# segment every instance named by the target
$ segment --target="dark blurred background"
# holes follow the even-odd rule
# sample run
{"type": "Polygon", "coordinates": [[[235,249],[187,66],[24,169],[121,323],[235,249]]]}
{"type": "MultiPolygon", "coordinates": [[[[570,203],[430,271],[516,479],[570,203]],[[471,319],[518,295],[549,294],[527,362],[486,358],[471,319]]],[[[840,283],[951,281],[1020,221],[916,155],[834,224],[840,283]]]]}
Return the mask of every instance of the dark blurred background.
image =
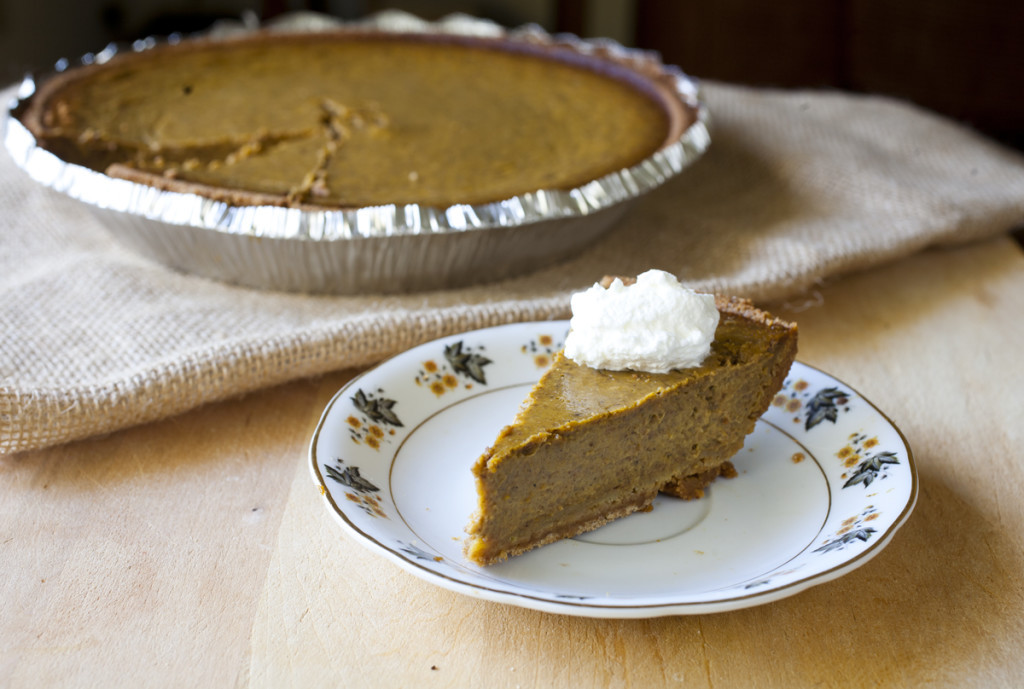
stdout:
{"type": "Polygon", "coordinates": [[[0,76],[5,84],[19,79],[27,70],[47,67],[61,57],[75,57],[101,48],[109,42],[204,29],[217,19],[268,19],[288,11],[313,10],[351,19],[389,8],[402,9],[431,20],[456,11],[489,18],[510,27],[533,21],[550,31],[566,31],[587,37],[608,36],[628,45],[652,49],[695,76],[746,84],[785,87],[827,87],[892,95],[937,111],[1017,148],[1024,148],[1024,2],[1017,0],[789,0],[780,3],[755,0],[417,0],[390,2],[363,0],[50,0],[44,2],[0,0],[0,76]]]}

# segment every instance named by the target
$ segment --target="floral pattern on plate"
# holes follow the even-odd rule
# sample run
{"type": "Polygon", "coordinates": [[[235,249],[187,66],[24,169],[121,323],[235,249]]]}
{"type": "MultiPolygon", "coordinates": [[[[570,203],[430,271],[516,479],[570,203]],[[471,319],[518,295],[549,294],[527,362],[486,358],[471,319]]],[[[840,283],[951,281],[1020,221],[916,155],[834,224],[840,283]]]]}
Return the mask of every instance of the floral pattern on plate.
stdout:
{"type": "Polygon", "coordinates": [[[336,394],[323,413],[310,445],[311,470],[331,513],[349,535],[414,574],[439,586],[475,597],[556,613],[600,617],[643,617],[714,612],[745,607],[783,598],[851,571],[877,554],[912,513],[918,489],[912,454],[901,434],[885,416],[851,387],[798,361],[769,409],[733,461],[739,476],[714,482],[702,500],[683,501],[660,495],[651,512],[635,514],[579,537],[546,546],[492,567],[479,568],[461,557],[463,529],[476,505],[471,465],[514,414],[565,339],[567,321],[507,325],[446,338],[411,349],[356,377],[336,394]]]}
{"type": "Polygon", "coordinates": [[[460,340],[443,346],[442,364],[435,357],[424,360],[414,379],[417,385],[426,387],[438,397],[461,386],[471,390],[473,383],[486,384],[486,366],[493,362],[482,353],[482,347],[474,348],[467,346],[460,340]]]}

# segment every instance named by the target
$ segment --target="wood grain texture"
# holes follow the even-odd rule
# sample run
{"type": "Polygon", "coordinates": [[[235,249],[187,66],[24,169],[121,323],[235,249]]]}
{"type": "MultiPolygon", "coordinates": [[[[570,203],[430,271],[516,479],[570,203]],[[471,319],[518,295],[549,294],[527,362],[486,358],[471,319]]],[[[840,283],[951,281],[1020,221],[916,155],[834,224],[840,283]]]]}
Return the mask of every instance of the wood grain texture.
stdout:
{"type": "Polygon", "coordinates": [[[906,0],[896,3],[856,0],[824,3],[806,0],[770,4],[751,0],[722,0],[712,3],[695,0],[636,0],[636,45],[660,52],[667,61],[698,77],[746,84],[800,88],[828,87],[893,96],[917,104],[972,126],[1017,148],[1024,148],[1024,99],[1009,97],[1020,83],[1019,66],[1024,58],[1024,44],[1018,39],[1024,29],[1024,5],[1013,0],[906,0]]]}
{"type": "Polygon", "coordinates": [[[307,444],[321,409],[352,371],[291,384],[120,433],[0,462],[0,686],[499,687],[819,687],[1014,686],[1024,674],[1024,500],[1020,413],[1024,406],[1024,373],[1018,352],[1024,337],[1024,254],[1010,238],[1002,238],[953,250],[935,250],[822,286],[806,300],[768,306],[801,323],[801,361],[826,370],[873,401],[901,428],[913,448],[921,480],[917,510],[886,550],[852,574],[779,602],[729,613],[636,620],[599,620],[546,614],[455,595],[411,576],[345,536],[325,509],[307,468],[307,444]]]}

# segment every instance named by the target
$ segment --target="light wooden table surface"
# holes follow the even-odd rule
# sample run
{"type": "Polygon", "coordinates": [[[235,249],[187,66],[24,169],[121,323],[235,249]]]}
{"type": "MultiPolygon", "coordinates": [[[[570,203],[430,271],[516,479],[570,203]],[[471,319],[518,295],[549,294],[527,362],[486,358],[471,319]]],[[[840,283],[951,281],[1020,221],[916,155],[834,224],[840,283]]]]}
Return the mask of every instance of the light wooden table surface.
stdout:
{"type": "Polygon", "coordinates": [[[471,599],[426,584],[344,536],[326,510],[307,467],[307,444],[322,408],[353,370],[284,386],[106,437],[0,460],[0,687],[143,686],[206,687],[624,687],[1021,686],[1024,681],[1024,310],[1024,252],[1008,237],[963,248],[932,251],[823,286],[819,301],[770,306],[801,323],[801,359],[856,387],[900,426],[913,449],[920,475],[918,508],[884,552],[847,576],[775,603],[723,614],[632,620],[603,620],[558,616],[471,599]]]}

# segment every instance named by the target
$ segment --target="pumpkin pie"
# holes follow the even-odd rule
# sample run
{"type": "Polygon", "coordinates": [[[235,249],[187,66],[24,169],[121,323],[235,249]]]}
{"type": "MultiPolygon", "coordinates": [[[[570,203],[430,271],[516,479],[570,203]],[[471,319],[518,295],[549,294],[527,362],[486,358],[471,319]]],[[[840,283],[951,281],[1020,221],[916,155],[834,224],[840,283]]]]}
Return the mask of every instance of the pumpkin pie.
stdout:
{"type": "Polygon", "coordinates": [[[596,369],[575,363],[560,353],[532,391],[514,422],[505,428],[473,467],[478,495],[478,510],[469,523],[463,552],[470,561],[486,566],[548,543],[578,535],[636,511],[649,509],[659,491],[687,498],[701,497],[706,485],[720,474],[733,474],[730,461],[782,385],[797,352],[797,327],[758,309],[744,299],[716,297],[720,318],[710,353],[700,366],[661,374],[596,369]]]}
{"type": "Polygon", "coordinates": [[[571,189],[636,164],[672,142],[694,121],[694,111],[678,97],[667,74],[598,53],[587,54],[562,46],[509,40],[424,34],[385,34],[351,30],[310,34],[258,34],[236,39],[192,40],[116,55],[106,62],[71,69],[42,84],[21,118],[42,146],[67,161],[118,177],[173,191],[189,192],[232,203],[339,209],[397,203],[438,207],[494,202],[541,189],[571,189]]]}

